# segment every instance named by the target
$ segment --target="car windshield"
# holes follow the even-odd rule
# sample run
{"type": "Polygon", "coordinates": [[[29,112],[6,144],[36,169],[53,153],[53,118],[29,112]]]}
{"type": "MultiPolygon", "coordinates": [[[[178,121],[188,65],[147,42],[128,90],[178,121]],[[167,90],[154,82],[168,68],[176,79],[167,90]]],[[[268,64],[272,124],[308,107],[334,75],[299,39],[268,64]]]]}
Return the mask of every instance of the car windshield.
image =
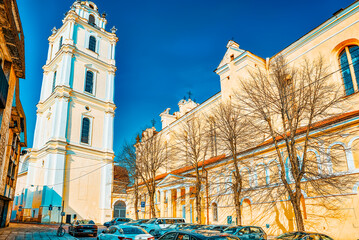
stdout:
{"type": "Polygon", "coordinates": [[[169,229],[174,229],[178,226],[176,224],[172,224],[167,227],[169,229]]]}
{"type": "Polygon", "coordinates": [[[154,222],[158,219],[155,218],[153,219],[151,219],[147,222],[145,223],[150,224],[156,223],[154,222]]]}
{"type": "Polygon", "coordinates": [[[145,234],[145,233],[142,229],[138,228],[122,228],[123,235],[124,234],[145,234]]]}
{"type": "Polygon", "coordinates": [[[206,226],[202,226],[201,229],[211,229],[215,227],[211,225],[210,225],[206,226]]]}
{"type": "Polygon", "coordinates": [[[231,227],[226,229],[223,231],[230,234],[234,234],[237,230],[237,228],[235,227],[231,227]]]}
{"type": "Polygon", "coordinates": [[[301,232],[294,232],[292,233],[285,233],[277,237],[277,239],[300,239],[304,237],[304,236],[308,234],[301,232]]]}
{"type": "Polygon", "coordinates": [[[95,224],[94,221],[90,220],[78,220],[78,224],[95,224]]]}

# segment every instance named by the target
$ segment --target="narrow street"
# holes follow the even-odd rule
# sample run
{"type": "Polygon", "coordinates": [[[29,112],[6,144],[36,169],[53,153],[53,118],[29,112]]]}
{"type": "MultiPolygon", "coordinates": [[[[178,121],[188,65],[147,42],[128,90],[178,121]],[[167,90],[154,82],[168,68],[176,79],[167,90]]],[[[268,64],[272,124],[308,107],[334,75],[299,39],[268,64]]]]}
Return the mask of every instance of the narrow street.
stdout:
{"type": "MultiPolygon", "coordinates": [[[[96,239],[95,237],[91,237],[81,236],[75,238],[67,233],[62,237],[57,237],[56,232],[59,225],[52,225],[36,224],[28,223],[30,224],[18,223],[10,223],[10,226],[6,228],[0,228],[0,240],[20,240],[24,239],[26,240],[49,239],[68,240],[81,239],[85,240],[86,239],[96,239]]],[[[99,229],[99,234],[106,227],[100,226],[99,229]]],[[[65,226],[66,231],[68,230],[68,226],[65,226]]]]}

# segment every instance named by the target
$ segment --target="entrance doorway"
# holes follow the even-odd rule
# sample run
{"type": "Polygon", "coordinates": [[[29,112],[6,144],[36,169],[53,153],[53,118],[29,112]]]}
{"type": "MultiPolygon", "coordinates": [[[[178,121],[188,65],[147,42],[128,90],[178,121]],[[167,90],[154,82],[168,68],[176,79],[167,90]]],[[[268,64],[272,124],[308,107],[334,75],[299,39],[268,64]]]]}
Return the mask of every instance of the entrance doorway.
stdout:
{"type": "Polygon", "coordinates": [[[117,201],[114,206],[114,212],[113,216],[114,218],[118,217],[125,218],[126,216],[126,206],[125,202],[121,201],[117,201]]]}

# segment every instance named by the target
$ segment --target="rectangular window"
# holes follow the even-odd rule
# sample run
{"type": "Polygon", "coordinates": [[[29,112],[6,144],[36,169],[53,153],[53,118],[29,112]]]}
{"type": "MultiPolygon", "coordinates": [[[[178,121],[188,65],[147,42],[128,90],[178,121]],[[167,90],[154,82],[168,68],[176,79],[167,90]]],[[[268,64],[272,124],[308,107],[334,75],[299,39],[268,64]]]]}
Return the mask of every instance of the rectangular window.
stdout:
{"type": "Polygon", "coordinates": [[[57,71],[55,71],[54,74],[53,78],[52,91],[53,92],[56,86],[56,83],[57,71]]]}

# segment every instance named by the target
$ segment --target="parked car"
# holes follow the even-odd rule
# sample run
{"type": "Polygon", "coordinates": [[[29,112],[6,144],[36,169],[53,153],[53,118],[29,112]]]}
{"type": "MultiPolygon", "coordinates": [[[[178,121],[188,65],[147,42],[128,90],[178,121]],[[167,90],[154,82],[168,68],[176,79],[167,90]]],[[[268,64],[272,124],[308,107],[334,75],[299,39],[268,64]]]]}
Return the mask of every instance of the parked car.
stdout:
{"type": "Polygon", "coordinates": [[[188,227],[189,227],[194,224],[188,223],[179,223],[175,224],[172,224],[167,227],[160,229],[155,230],[152,235],[157,238],[168,232],[172,231],[188,229],[188,227]]]}
{"type": "Polygon", "coordinates": [[[158,239],[161,240],[239,240],[241,239],[236,236],[225,233],[221,233],[217,231],[202,231],[201,233],[191,232],[192,231],[178,230],[180,231],[168,232],[158,239]]]}
{"type": "Polygon", "coordinates": [[[188,225],[188,226],[184,228],[187,230],[195,230],[200,229],[205,226],[207,225],[195,224],[190,224],[192,225],[188,225]]]}
{"type": "Polygon", "coordinates": [[[143,224],[139,225],[143,228],[148,232],[153,235],[155,230],[159,230],[167,227],[172,224],[179,223],[185,223],[185,219],[183,218],[152,218],[147,222],[143,224]]]}
{"type": "Polygon", "coordinates": [[[334,240],[328,236],[324,234],[307,232],[302,232],[298,231],[296,232],[290,232],[282,234],[275,238],[275,239],[290,240],[288,239],[305,240],[334,240]]]}
{"type": "Polygon", "coordinates": [[[267,235],[261,227],[253,226],[232,226],[234,227],[229,227],[224,230],[225,233],[232,234],[237,236],[242,240],[250,240],[252,239],[265,240],[267,239],[267,235]]]}
{"type": "Polygon", "coordinates": [[[227,228],[231,226],[227,225],[206,225],[198,229],[203,230],[214,230],[222,232],[227,228]]]}
{"type": "Polygon", "coordinates": [[[133,219],[127,218],[123,218],[117,217],[119,218],[115,218],[108,222],[106,222],[105,221],[104,226],[108,227],[114,225],[123,224],[131,221],[133,219]]]}
{"type": "Polygon", "coordinates": [[[149,234],[145,230],[141,228],[136,226],[122,225],[113,225],[100,234],[98,235],[97,239],[100,240],[117,240],[121,239],[125,240],[154,240],[153,236],[149,234]]]}
{"type": "Polygon", "coordinates": [[[98,228],[94,221],[90,220],[74,220],[69,227],[68,232],[69,230],[69,234],[74,236],[75,237],[78,235],[90,235],[90,234],[96,237],[98,232],[98,228]]]}
{"type": "Polygon", "coordinates": [[[129,222],[125,223],[124,224],[124,225],[139,226],[142,224],[147,223],[145,222],[149,221],[149,219],[141,219],[137,220],[133,220],[129,222]]]}

